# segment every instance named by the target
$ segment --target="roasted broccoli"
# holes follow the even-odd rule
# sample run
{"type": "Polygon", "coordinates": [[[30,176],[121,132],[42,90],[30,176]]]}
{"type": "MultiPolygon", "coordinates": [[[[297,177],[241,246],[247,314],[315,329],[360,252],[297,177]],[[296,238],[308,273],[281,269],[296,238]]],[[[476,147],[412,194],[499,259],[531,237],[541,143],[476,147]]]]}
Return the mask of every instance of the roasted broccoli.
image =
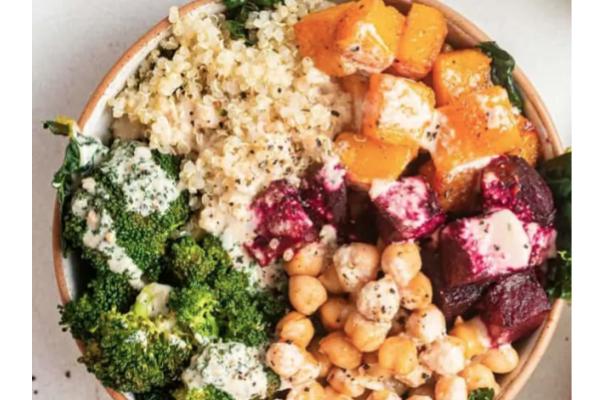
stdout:
{"type": "Polygon", "coordinates": [[[73,337],[77,339],[86,339],[91,337],[97,326],[102,312],[112,310],[123,312],[127,311],[135,299],[136,291],[130,285],[126,276],[122,274],[118,274],[108,271],[104,271],[99,273],[88,285],[84,294],[80,297],[72,301],[61,307],[61,317],[60,324],[70,331],[73,337]]]}
{"type": "Polygon", "coordinates": [[[191,236],[185,236],[171,244],[168,256],[168,271],[173,278],[175,282],[181,285],[188,285],[201,284],[217,266],[218,260],[216,260],[207,253],[207,249],[198,244],[191,236]]]}
{"type": "Polygon", "coordinates": [[[104,160],[87,175],[72,196],[71,207],[65,210],[63,235],[70,247],[80,250],[84,259],[98,270],[117,269],[129,272],[132,284],[142,286],[143,280],[156,281],[162,269],[161,259],[165,253],[167,241],[174,231],[186,222],[190,213],[187,193],[178,191],[173,174],[179,161],[175,156],[160,155],[139,142],[131,141],[125,142],[117,140],[104,160]],[[144,277],[135,276],[141,272],[144,277]]]}
{"type": "Polygon", "coordinates": [[[94,338],[86,342],[86,349],[80,360],[106,386],[125,392],[144,393],[166,385],[177,379],[182,370],[187,366],[190,358],[192,347],[179,333],[163,328],[171,324],[163,324],[132,312],[123,314],[116,311],[109,311],[102,314],[94,338]]]}
{"type": "Polygon", "coordinates": [[[202,342],[218,336],[219,330],[214,314],[215,308],[217,304],[217,300],[209,287],[203,286],[192,286],[175,290],[171,295],[169,301],[168,306],[175,314],[178,323],[190,330],[199,341],[202,342]]]}
{"type": "Polygon", "coordinates": [[[174,400],[234,400],[231,396],[224,392],[218,389],[211,385],[208,385],[201,388],[179,388],[173,392],[173,396],[174,400]]]}

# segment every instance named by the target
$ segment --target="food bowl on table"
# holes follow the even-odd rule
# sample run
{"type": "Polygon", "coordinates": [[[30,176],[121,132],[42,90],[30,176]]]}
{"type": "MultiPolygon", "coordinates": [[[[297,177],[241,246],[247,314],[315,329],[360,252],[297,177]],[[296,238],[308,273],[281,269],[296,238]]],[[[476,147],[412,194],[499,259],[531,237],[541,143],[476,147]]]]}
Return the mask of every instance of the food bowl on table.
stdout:
{"type": "MultiPolygon", "coordinates": [[[[105,135],[112,122],[112,116],[107,103],[109,99],[117,95],[147,55],[169,34],[170,26],[168,19],[164,19],[138,40],[117,62],[109,71],[93,93],[81,114],[78,124],[84,134],[101,138],[105,135]]],[[[556,328],[564,302],[560,300],[555,300],[546,320],[535,333],[515,344],[520,356],[519,366],[512,372],[499,379],[500,388],[499,399],[508,400],[516,398],[517,394],[526,382],[544,353],[556,328]]],[[[538,132],[542,149],[543,158],[548,159],[563,153],[563,148],[559,136],[545,106],[537,92],[524,74],[517,68],[514,73],[516,83],[520,89],[524,100],[524,113],[533,124],[538,132]]],[[[64,304],[75,298],[82,289],[83,273],[76,268],[78,262],[74,257],[64,258],[61,251],[61,223],[58,202],[55,208],[52,234],[54,266],[56,278],[61,300],[64,304]]],[[[440,2],[433,0],[423,0],[418,2],[435,8],[441,11],[447,19],[448,29],[447,43],[457,49],[471,47],[490,39],[471,22],[440,2]]],[[[198,0],[179,8],[181,16],[201,10],[209,12],[219,12],[223,10],[222,5],[206,0],[198,0]]],[[[386,2],[404,13],[410,8],[411,1],[394,0],[386,2]]],[[[107,389],[112,398],[120,400],[127,398],[126,394],[119,393],[111,389],[107,389]]]]}

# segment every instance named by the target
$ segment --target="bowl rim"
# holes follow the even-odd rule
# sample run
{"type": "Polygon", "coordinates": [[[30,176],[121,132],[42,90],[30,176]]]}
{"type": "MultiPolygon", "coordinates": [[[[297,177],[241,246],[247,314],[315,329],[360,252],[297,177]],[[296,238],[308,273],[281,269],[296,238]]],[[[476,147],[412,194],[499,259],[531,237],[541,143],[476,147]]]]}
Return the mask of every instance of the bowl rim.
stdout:
{"type": "MultiPolygon", "coordinates": [[[[535,335],[534,342],[520,356],[519,364],[515,371],[509,374],[501,385],[502,389],[497,400],[513,400],[532,374],[546,350],[557,327],[565,301],[558,299],[553,302],[549,315],[535,335]]],[[[535,115],[533,122],[537,128],[543,127],[545,137],[540,137],[544,150],[545,158],[562,154],[564,150],[561,139],[550,115],[538,92],[518,66],[514,70],[514,78],[525,100],[527,117],[535,115]]],[[[127,63],[153,39],[172,26],[166,16],[130,46],[109,70],[95,89],[86,104],[78,120],[78,125],[83,129],[107,88],[127,63]]],[[[385,0],[388,4],[405,9],[415,2],[433,7],[443,12],[449,26],[458,34],[478,42],[492,40],[473,23],[453,9],[437,0],[385,0]]],[[[64,271],[60,236],[61,232],[60,215],[57,198],[55,196],[52,229],[52,254],[55,277],[61,303],[64,305],[72,299],[64,271]]],[[[211,0],[194,0],[178,8],[181,16],[187,14],[199,7],[217,1],[211,0]]],[[[110,388],[103,386],[113,400],[128,400],[123,394],[110,388]]],[[[77,347],[83,352],[84,346],[81,341],[76,340],[77,347]]]]}

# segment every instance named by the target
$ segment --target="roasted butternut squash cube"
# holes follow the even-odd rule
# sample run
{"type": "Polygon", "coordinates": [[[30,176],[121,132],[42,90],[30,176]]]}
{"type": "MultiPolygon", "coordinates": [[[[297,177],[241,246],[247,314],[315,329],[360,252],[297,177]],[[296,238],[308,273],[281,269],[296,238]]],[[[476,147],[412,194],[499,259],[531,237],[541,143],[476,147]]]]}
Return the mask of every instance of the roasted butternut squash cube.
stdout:
{"type": "Polygon", "coordinates": [[[447,27],[445,18],[441,12],[434,8],[414,2],[406,18],[405,26],[397,47],[395,59],[392,65],[391,70],[398,75],[414,79],[422,79],[429,73],[435,60],[440,53],[447,34],[447,27]]]}
{"type": "Polygon", "coordinates": [[[434,190],[441,208],[446,212],[460,212],[473,211],[477,208],[478,192],[479,194],[478,186],[481,169],[468,169],[453,175],[438,175],[433,162],[429,160],[419,168],[419,174],[425,178],[434,190]]]}
{"type": "Polygon", "coordinates": [[[433,90],[424,84],[409,79],[387,74],[374,74],[370,76],[368,90],[363,107],[362,134],[376,140],[391,144],[413,146],[415,145],[429,149],[433,136],[427,135],[435,115],[435,96],[433,90]]]}
{"type": "Polygon", "coordinates": [[[528,119],[523,116],[519,116],[518,125],[521,138],[521,143],[516,149],[510,152],[510,154],[518,156],[527,161],[531,166],[535,166],[541,155],[541,144],[539,139],[539,135],[534,125],[528,119]]]}
{"type": "Polygon", "coordinates": [[[521,136],[518,125],[518,117],[514,112],[505,89],[499,86],[492,87],[463,95],[452,103],[438,109],[441,114],[440,123],[435,149],[432,153],[432,158],[439,176],[454,175],[459,172],[468,169],[477,169],[486,165],[491,157],[507,153],[516,149],[521,145],[521,136]]]}
{"type": "Polygon", "coordinates": [[[353,74],[340,79],[342,89],[351,96],[353,105],[353,118],[354,130],[358,131],[361,129],[362,119],[362,112],[364,101],[369,85],[369,78],[360,74],[353,74]]]}
{"type": "Polygon", "coordinates": [[[436,95],[437,105],[442,106],[446,105],[463,94],[492,86],[490,71],[491,71],[491,59],[477,49],[467,49],[447,52],[440,54],[435,61],[432,72],[433,86],[436,95]]]}
{"type": "Polygon", "coordinates": [[[362,72],[371,73],[380,72],[389,67],[393,61],[399,38],[403,28],[405,18],[399,11],[392,7],[386,6],[383,0],[360,0],[352,5],[344,14],[336,29],[336,45],[341,53],[343,61],[352,69],[362,72]]]}
{"type": "Polygon", "coordinates": [[[352,74],[355,71],[342,60],[342,55],[335,44],[335,36],[338,25],[345,13],[350,9],[356,6],[354,2],[345,3],[316,12],[311,13],[302,18],[299,22],[294,25],[294,30],[299,49],[300,54],[305,57],[310,57],[318,69],[329,75],[338,77],[352,74]]]}
{"type": "Polygon", "coordinates": [[[363,187],[368,187],[374,179],[382,179],[393,180],[399,177],[410,162],[417,156],[418,150],[417,146],[403,146],[386,144],[368,138],[364,136],[346,132],[339,134],[335,140],[335,149],[347,171],[347,176],[350,182],[356,186],[363,187]]]}

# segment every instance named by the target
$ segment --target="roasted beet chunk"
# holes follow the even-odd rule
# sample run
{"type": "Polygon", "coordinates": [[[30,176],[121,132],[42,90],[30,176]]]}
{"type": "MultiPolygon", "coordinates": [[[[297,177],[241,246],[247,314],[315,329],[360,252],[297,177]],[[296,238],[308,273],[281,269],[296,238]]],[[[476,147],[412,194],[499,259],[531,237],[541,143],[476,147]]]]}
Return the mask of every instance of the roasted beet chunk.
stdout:
{"type": "Polygon", "coordinates": [[[433,301],[440,309],[444,315],[447,321],[452,322],[456,316],[462,315],[470,310],[479,300],[488,283],[478,283],[452,287],[448,287],[445,283],[441,272],[439,255],[426,251],[422,251],[422,270],[431,280],[433,288],[433,301]]]}
{"type": "Polygon", "coordinates": [[[555,210],[551,191],[539,173],[523,159],[516,156],[501,156],[493,160],[483,171],[481,185],[484,207],[485,211],[507,208],[514,212],[523,222],[535,222],[543,226],[549,226],[553,224],[555,210]]]}
{"type": "Polygon", "coordinates": [[[426,181],[421,177],[406,177],[396,181],[387,181],[377,180],[373,182],[369,194],[377,210],[378,216],[377,220],[380,236],[387,243],[398,241],[416,239],[429,235],[444,222],[445,216],[441,210],[434,194],[426,181]]]}
{"type": "Polygon", "coordinates": [[[545,292],[532,270],[529,270],[504,277],[496,283],[491,286],[487,290],[478,306],[481,312],[481,318],[486,325],[490,336],[496,345],[512,342],[530,333],[541,324],[551,307],[545,292]]]}
{"type": "Polygon", "coordinates": [[[259,194],[254,200],[251,206],[256,224],[256,238],[245,246],[250,255],[263,266],[267,265],[275,259],[281,256],[288,249],[294,250],[306,243],[315,240],[317,236],[314,225],[302,207],[298,191],[284,180],[273,181],[261,194],[259,194]]]}
{"type": "Polygon", "coordinates": [[[322,164],[315,164],[308,169],[300,185],[300,195],[304,208],[317,228],[319,228],[326,224],[331,224],[337,227],[341,227],[344,223],[346,218],[347,204],[347,192],[346,185],[344,180],[346,172],[341,165],[335,159],[322,164]]]}
{"type": "Polygon", "coordinates": [[[481,216],[460,219],[449,224],[442,230],[440,240],[441,262],[445,283],[450,287],[462,286],[467,284],[487,281],[528,267],[531,254],[531,243],[523,224],[510,210],[504,209],[481,216]]]}
{"type": "Polygon", "coordinates": [[[529,266],[536,266],[540,265],[548,258],[554,257],[556,252],[556,247],[555,245],[557,233],[556,229],[550,226],[542,226],[534,222],[525,224],[525,229],[529,238],[531,246],[531,253],[529,261],[529,266]]]}

